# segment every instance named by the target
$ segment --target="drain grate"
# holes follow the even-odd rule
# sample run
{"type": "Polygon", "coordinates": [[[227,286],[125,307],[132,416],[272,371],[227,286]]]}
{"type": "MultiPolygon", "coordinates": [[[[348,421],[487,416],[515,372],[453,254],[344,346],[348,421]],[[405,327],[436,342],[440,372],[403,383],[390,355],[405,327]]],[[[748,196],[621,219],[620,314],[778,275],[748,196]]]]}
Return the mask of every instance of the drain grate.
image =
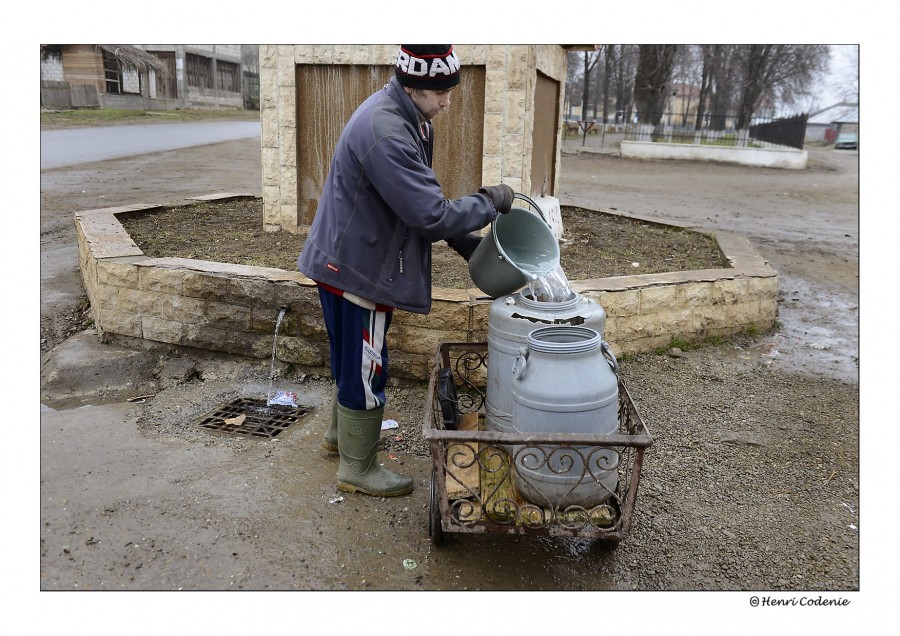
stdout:
{"type": "Polygon", "coordinates": [[[278,405],[267,406],[265,401],[239,398],[214,410],[201,418],[197,423],[201,427],[226,433],[256,437],[273,438],[300,420],[310,410],[304,406],[294,407],[278,405]]]}

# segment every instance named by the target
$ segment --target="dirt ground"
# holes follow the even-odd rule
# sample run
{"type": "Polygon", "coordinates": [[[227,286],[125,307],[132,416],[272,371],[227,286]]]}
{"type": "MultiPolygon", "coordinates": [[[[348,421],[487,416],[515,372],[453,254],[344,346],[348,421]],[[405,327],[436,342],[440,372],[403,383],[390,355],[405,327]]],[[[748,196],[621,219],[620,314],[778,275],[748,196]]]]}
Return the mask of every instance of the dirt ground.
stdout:
{"type": "MultiPolygon", "coordinates": [[[[643,474],[633,532],[614,552],[602,552],[583,539],[458,536],[441,549],[431,547],[426,528],[431,460],[413,445],[385,463],[414,477],[416,490],[394,501],[340,494],[332,484],[336,461],[317,446],[326,423],[319,407],[298,430],[274,443],[230,439],[193,430],[188,423],[228,395],[263,393],[268,382],[268,361],[251,362],[168,350],[137,352],[97,344],[89,331],[70,337],[81,293],[72,225],[73,211],[139,202],[174,204],[187,197],[216,192],[262,192],[258,139],[48,171],[41,174],[41,333],[43,358],[41,442],[41,589],[505,590],[733,590],[822,591],[850,595],[860,589],[859,340],[859,282],[858,153],[813,148],[807,171],[789,171],[700,163],[626,160],[596,146],[591,153],[567,143],[559,195],[563,204],[594,210],[611,209],[745,234],[780,275],[779,330],[752,341],[692,350],[679,357],[647,355],[625,361],[622,372],[655,439],[643,474]],[[142,402],[123,401],[142,392],[155,396],[142,402]]],[[[386,415],[402,423],[396,438],[420,434],[424,386],[391,385],[386,415]]],[[[331,394],[327,378],[305,375],[278,378],[281,388],[296,389],[310,406],[324,407],[331,394]]],[[[403,621],[407,610],[394,609],[381,622],[403,621]]]]}
{"type": "Polygon", "coordinates": [[[734,231],[747,237],[779,275],[780,298],[778,319],[782,327],[770,342],[778,353],[777,365],[807,373],[823,374],[851,381],[858,379],[859,253],[859,191],[858,152],[834,152],[831,148],[809,147],[809,167],[802,171],[742,167],[708,162],[670,162],[629,160],[613,155],[579,154],[568,158],[564,167],[560,199],[590,209],[615,209],[634,214],[666,218],[686,226],[734,231]]]}
{"type": "MultiPolygon", "coordinates": [[[[170,208],[123,220],[123,226],[145,255],[156,257],[177,257],[293,270],[306,238],[306,233],[268,233],[263,230],[262,199],[243,199],[223,202],[206,202],[170,208]]],[[[663,272],[729,267],[711,235],[657,225],[566,205],[560,210],[566,234],[560,242],[560,259],[563,270],[571,280],[663,272]]],[[[432,282],[435,286],[462,289],[473,286],[465,261],[441,240],[433,248],[432,282]]]]}

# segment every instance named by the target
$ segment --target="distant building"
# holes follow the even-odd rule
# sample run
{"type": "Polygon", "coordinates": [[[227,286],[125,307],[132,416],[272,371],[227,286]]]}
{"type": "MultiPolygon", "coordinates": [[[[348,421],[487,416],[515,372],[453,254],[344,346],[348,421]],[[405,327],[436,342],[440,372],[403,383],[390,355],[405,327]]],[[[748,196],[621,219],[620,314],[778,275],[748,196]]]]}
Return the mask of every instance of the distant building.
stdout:
{"type": "Polygon", "coordinates": [[[160,110],[198,107],[209,108],[244,108],[244,84],[240,45],[118,45],[79,44],[75,45],[41,45],[41,107],[59,109],[84,107],[150,109],[160,110]]]}
{"type": "Polygon", "coordinates": [[[810,114],[807,124],[805,138],[807,142],[817,142],[833,143],[840,131],[858,131],[859,123],[859,103],[842,102],[810,114]]]}

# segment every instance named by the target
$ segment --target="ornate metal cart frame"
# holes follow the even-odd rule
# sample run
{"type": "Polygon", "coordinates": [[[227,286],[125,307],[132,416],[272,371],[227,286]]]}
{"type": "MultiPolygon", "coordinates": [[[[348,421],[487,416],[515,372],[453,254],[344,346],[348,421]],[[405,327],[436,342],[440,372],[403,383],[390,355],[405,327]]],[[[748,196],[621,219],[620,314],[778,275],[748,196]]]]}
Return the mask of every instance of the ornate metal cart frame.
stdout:
{"type": "Polygon", "coordinates": [[[526,435],[483,430],[487,355],[487,343],[443,343],[439,347],[432,370],[425,407],[423,437],[428,442],[433,462],[429,508],[429,533],[434,544],[441,545],[445,533],[541,534],[592,537],[613,548],[629,534],[645,450],[653,441],[620,376],[619,382],[618,432],[605,435],[574,433],[531,433],[526,435]],[[597,484],[599,503],[585,506],[569,503],[564,495],[553,501],[546,499],[537,503],[524,499],[516,485],[528,480],[524,467],[546,467],[576,483],[597,484]],[[618,478],[613,489],[605,487],[598,474],[608,475],[615,470],[618,478]]]}

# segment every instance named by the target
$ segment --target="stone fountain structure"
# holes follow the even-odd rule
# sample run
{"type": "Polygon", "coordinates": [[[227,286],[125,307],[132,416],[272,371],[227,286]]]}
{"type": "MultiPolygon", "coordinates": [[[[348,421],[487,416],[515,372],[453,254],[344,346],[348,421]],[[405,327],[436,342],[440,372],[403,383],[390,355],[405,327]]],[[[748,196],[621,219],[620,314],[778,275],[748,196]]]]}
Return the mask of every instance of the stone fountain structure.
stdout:
{"type": "MultiPolygon", "coordinates": [[[[449,199],[473,193],[482,185],[502,182],[533,198],[556,192],[561,154],[559,128],[566,73],[566,47],[555,45],[454,45],[462,65],[461,84],[453,92],[451,109],[434,120],[436,141],[434,169],[449,199]]],[[[267,230],[295,232],[312,221],[337,139],[353,111],[368,96],[387,82],[393,71],[399,44],[370,46],[348,45],[286,45],[260,46],[264,224],[267,230]]]]}
{"type": "MultiPolygon", "coordinates": [[[[178,258],[148,258],[126,233],[117,218],[162,207],[148,204],[85,211],[75,214],[81,271],[99,336],[106,342],[148,341],[195,347],[266,359],[272,356],[275,322],[281,307],[288,307],[275,344],[278,360],[327,372],[329,353],[314,283],[298,272],[178,258]]],[[[450,199],[476,191],[481,185],[502,182],[532,198],[553,197],[559,185],[563,88],[566,74],[566,47],[553,45],[461,45],[456,47],[463,66],[462,83],[454,92],[451,110],[434,121],[438,142],[434,168],[450,199]]],[[[267,231],[299,232],[311,223],[337,137],[355,107],[389,78],[398,46],[304,45],[260,46],[264,226],[267,231]]],[[[571,289],[602,304],[607,314],[605,335],[615,355],[650,350],[668,344],[673,336],[686,340],[771,328],[776,319],[777,275],[743,237],[716,232],[719,245],[731,268],[570,281],[571,289]]],[[[434,288],[432,312],[426,316],[397,311],[391,328],[393,375],[421,380],[427,378],[440,342],[485,342],[490,304],[476,288],[466,290],[434,288]]],[[[198,198],[231,198],[228,193],[198,198]]]]}

